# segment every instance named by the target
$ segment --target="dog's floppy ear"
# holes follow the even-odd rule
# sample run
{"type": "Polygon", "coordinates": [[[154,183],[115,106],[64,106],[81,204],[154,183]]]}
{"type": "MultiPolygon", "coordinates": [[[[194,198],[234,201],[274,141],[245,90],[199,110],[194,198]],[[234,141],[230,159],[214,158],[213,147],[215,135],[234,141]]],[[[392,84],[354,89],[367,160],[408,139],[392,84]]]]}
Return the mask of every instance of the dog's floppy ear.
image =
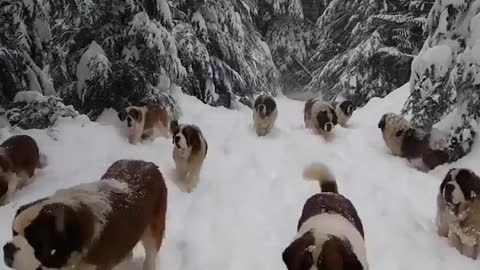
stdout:
{"type": "Polygon", "coordinates": [[[178,132],[179,126],[179,124],[177,120],[172,120],[170,123],[170,128],[169,126],[171,134],[173,135],[178,132]]]}
{"type": "Polygon", "coordinates": [[[284,250],[282,254],[282,258],[288,270],[306,270],[311,268],[314,263],[313,254],[316,248],[312,234],[309,232],[297,239],[293,242],[284,250]]]}

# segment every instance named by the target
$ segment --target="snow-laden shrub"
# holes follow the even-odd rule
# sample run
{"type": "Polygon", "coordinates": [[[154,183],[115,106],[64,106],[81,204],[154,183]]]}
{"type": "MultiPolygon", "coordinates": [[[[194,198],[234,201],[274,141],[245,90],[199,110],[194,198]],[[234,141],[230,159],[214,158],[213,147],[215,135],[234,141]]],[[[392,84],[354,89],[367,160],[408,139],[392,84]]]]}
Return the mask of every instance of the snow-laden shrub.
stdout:
{"type": "Polygon", "coordinates": [[[411,120],[414,125],[427,129],[436,127],[450,133],[447,148],[451,162],[458,159],[470,151],[475,137],[480,111],[480,1],[460,0],[441,1],[437,0],[430,12],[427,25],[428,37],[421,52],[414,60],[411,66],[411,73],[410,84],[411,94],[404,107],[403,111],[411,120]]]}
{"type": "Polygon", "coordinates": [[[7,119],[11,126],[15,126],[24,129],[43,129],[51,127],[55,125],[56,121],[62,118],[75,118],[80,114],[71,106],[65,106],[60,98],[52,96],[44,96],[40,93],[36,91],[19,91],[14,98],[14,102],[10,108],[3,112],[3,117],[7,119]]]}
{"type": "Polygon", "coordinates": [[[54,94],[54,87],[49,75],[50,63],[52,59],[51,41],[52,37],[47,12],[42,1],[34,0],[2,0],[0,3],[0,104],[5,105],[12,101],[16,93],[20,91],[31,90],[40,92],[47,95],[54,94]]]}

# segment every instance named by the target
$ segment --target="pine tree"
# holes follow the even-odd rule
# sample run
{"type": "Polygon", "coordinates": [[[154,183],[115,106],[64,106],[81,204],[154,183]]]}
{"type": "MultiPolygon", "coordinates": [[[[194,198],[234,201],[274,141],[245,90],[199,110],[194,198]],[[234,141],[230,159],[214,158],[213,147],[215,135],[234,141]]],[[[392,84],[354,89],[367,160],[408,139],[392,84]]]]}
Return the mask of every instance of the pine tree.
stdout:
{"type": "Polygon", "coordinates": [[[470,152],[476,133],[476,128],[480,114],[480,101],[479,72],[480,58],[478,57],[480,30],[480,22],[477,17],[480,9],[480,1],[474,1],[460,0],[447,2],[437,0],[433,6],[428,18],[427,27],[428,37],[421,52],[414,60],[412,64],[412,73],[410,81],[411,94],[406,103],[402,112],[408,116],[413,124],[424,129],[438,128],[449,133],[447,145],[444,146],[449,153],[450,161],[455,161],[470,152]]]}

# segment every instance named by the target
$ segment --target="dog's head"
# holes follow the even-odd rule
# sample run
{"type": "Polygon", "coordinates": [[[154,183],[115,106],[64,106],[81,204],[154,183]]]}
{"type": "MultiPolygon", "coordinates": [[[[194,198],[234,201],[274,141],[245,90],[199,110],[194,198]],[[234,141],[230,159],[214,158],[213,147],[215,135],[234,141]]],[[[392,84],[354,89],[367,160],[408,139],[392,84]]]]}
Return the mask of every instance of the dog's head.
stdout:
{"type": "Polygon", "coordinates": [[[352,115],[356,108],[353,103],[349,100],[345,100],[340,103],[339,106],[341,110],[345,115],[350,116],[352,115]]]}
{"type": "Polygon", "coordinates": [[[344,269],[353,270],[363,270],[363,266],[355,254],[349,242],[334,236],[329,236],[328,240],[324,242],[320,247],[316,247],[314,238],[311,232],[307,232],[306,234],[292,242],[284,251],[282,255],[283,260],[288,270],[310,270],[314,265],[316,269],[323,270],[340,270],[344,269]]]}
{"type": "Polygon", "coordinates": [[[309,270],[314,264],[315,238],[311,232],[307,232],[300,237],[296,239],[284,250],[282,254],[282,258],[288,270],[309,270]]]}
{"type": "Polygon", "coordinates": [[[28,270],[59,269],[68,265],[72,257],[80,252],[84,244],[82,237],[86,232],[82,227],[82,219],[74,209],[61,203],[43,205],[44,198],[30,204],[20,207],[14,219],[12,228],[13,232],[13,238],[3,246],[4,257],[4,261],[7,266],[19,270],[28,270]]]}
{"type": "Polygon", "coordinates": [[[317,113],[316,118],[317,124],[319,128],[326,132],[331,132],[335,126],[338,122],[337,115],[333,107],[329,106],[325,106],[317,113]]]}
{"type": "Polygon", "coordinates": [[[136,107],[127,107],[126,110],[126,115],[125,120],[126,118],[127,125],[129,128],[133,127],[135,122],[141,122],[143,117],[142,111],[136,107]]]}
{"type": "Polygon", "coordinates": [[[468,169],[460,168],[453,168],[447,173],[440,186],[440,192],[447,206],[457,214],[462,205],[468,204],[468,203],[477,198],[480,194],[480,178],[472,171],[468,169]]]}
{"type": "Polygon", "coordinates": [[[265,95],[261,95],[255,100],[254,105],[255,110],[259,113],[261,117],[265,117],[271,115],[276,109],[276,103],[274,99],[270,96],[265,95]]]}
{"type": "Polygon", "coordinates": [[[170,130],[172,134],[172,142],[176,148],[184,150],[185,149],[200,149],[201,145],[200,132],[199,128],[193,125],[179,124],[177,120],[173,120],[170,124],[170,130]]]}

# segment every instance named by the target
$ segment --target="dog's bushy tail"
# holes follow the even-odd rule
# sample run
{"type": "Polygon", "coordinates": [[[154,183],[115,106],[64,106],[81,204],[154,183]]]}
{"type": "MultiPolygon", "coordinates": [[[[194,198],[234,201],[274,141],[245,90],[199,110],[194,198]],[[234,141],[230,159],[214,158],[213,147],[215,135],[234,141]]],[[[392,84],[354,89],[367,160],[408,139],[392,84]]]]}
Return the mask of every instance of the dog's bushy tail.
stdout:
{"type": "Polygon", "coordinates": [[[46,155],[42,153],[40,153],[39,160],[38,165],[37,163],[37,168],[42,169],[46,167],[47,165],[48,167],[48,159],[46,155]]]}
{"type": "Polygon", "coordinates": [[[322,192],[330,192],[338,194],[338,187],[335,178],[328,167],[324,163],[316,162],[317,163],[312,163],[304,168],[303,177],[308,180],[318,181],[322,192]]]}

